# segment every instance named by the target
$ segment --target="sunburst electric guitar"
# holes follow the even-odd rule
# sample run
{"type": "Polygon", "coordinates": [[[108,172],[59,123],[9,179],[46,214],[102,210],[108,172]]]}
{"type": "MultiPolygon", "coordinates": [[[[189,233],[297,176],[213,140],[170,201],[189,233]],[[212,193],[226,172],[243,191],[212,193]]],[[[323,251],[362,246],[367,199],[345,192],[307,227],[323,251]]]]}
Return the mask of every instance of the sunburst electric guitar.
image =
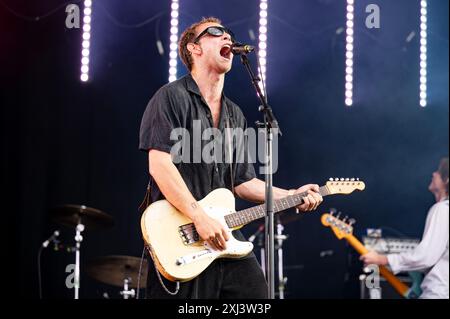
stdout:
{"type": "MultiPolygon", "coordinates": [[[[233,193],[227,189],[221,188],[213,191],[203,198],[199,203],[206,213],[222,223],[229,234],[230,239],[227,243],[227,249],[223,251],[215,250],[199,237],[194,225],[190,219],[180,212],[166,200],[157,201],[148,206],[141,218],[141,229],[144,241],[150,252],[157,269],[167,279],[173,281],[188,281],[196,277],[202,272],[217,258],[238,258],[249,254],[253,248],[253,243],[238,241],[233,237],[231,232],[255,220],[265,217],[265,204],[235,212],[235,199],[233,193]]],[[[349,194],[356,190],[363,190],[365,186],[364,182],[352,179],[343,179],[334,181],[330,179],[325,186],[320,187],[320,194],[324,196],[335,194],[349,194]]],[[[302,194],[296,194],[274,201],[274,212],[279,212],[302,204],[306,192],[302,194]]]]}
{"type": "MultiPolygon", "coordinates": [[[[359,254],[364,255],[370,251],[353,235],[353,226],[354,220],[349,220],[348,222],[330,214],[325,214],[321,216],[321,221],[324,226],[331,228],[338,239],[342,239],[345,238],[349,243],[359,254]]],[[[384,266],[379,266],[379,272],[398,293],[405,298],[410,299],[415,299],[419,297],[422,292],[420,286],[422,279],[422,275],[416,272],[410,272],[409,275],[413,282],[410,288],[395,276],[389,269],[384,266]]]]}

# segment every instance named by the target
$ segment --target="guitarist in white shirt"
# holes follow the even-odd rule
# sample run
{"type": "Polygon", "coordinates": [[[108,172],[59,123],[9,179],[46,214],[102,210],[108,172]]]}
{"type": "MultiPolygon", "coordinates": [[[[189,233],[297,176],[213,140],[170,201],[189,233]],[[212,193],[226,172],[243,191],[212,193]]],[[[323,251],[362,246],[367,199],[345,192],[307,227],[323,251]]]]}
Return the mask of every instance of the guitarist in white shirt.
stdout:
{"type": "Polygon", "coordinates": [[[422,240],[414,251],[398,254],[382,255],[372,251],[364,255],[360,258],[366,265],[373,264],[381,265],[390,267],[394,273],[406,271],[425,271],[425,276],[421,286],[422,292],[420,299],[449,299],[449,158],[443,158],[440,163],[438,170],[433,173],[431,182],[428,190],[434,194],[436,202],[430,209],[428,213],[424,232],[422,240]]]}

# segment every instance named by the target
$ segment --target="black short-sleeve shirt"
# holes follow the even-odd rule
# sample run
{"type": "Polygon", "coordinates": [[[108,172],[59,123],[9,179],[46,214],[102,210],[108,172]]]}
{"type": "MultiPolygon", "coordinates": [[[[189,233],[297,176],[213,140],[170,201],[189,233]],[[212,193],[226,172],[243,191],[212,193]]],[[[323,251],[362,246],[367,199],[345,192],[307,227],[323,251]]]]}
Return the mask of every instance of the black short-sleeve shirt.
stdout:
{"type": "MultiPolygon", "coordinates": [[[[203,98],[196,83],[191,75],[186,75],[178,80],[165,85],[156,92],[149,102],[143,116],[140,129],[139,149],[146,152],[153,149],[170,153],[174,146],[181,147],[183,156],[172,156],[173,161],[194,198],[200,200],[213,190],[217,188],[223,188],[232,189],[232,185],[237,186],[255,177],[255,172],[249,154],[247,141],[233,144],[233,154],[245,154],[244,158],[236,162],[236,156],[234,156],[232,165],[226,160],[225,143],[216,150],[216,144],[211,143],[216,135],[208,134],[204,137],[205,130],[213,129],[213,119],[210,109],[203,98]],[[214,150],[215,157],[223,160],[204,161],[201,155],[202,151],[211,150],[211,145],[214,150]],[[231,175],[233,175],[233,183],[231,183],[231,175]]],[[[218,128],[222,137],[226,135],[225,128],[229,127],[247,130],[246,120],[240,108],[223,94],[221,112],[218,128]]],[[[151,197],[153,201],[164,198],[157,185],[151,181],[152,191],[151,197]]]]}

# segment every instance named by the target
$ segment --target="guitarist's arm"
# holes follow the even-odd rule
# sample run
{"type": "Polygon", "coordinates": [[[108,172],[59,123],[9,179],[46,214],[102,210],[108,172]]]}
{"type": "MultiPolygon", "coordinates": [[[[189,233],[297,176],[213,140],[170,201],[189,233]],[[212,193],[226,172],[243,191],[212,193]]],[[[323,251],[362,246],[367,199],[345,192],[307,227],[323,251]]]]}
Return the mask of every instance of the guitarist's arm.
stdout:
{"type": "Polygon", "coordinates": [[[194,223],[199,236],[215,248],[221,250],[226,249],[226,242],[229,237],[224,227],[217,221],[207,215],[192,195],[179,172],[173,163],[170,154],[159,150],[151,149],[149,153],[150,174],[156,182],[160,190],[167,200],[181,212],[191,219],[194,223]]]}
{"type": "MultiPolygon", "coordinates": [[[[298,193],[308,192],[308,195],[304,199],[304,203],[298,207],[302,211],[311,211],[316,209],[320,204],[323,200],[321,195],[319,193],[319,186],[314,184],[308,184],[301,187],[296,190],[287,190],[275,187],[273,187],[273,194],[275,200],[283,198],[289,195],[292,195],[298,193]]],[[[256,178],[250,180],[239,185],[235,187],[235,192],[237,196],[245,200],[257,203],[263,203],[265,200],[265,182],[256,178]]]]}
{"type": "Polygon", "coordinates": [[[431,268],[436,264],[445,252],[448,242],[449,226],[449,220],[448,207],[441,205],[434,205],[429,212],[422,239],[419,245],[412,251],[399,254],[382,255],[372,251],[361,257],[365,264],[389,265],[394,273],[398,273],[404,271],[419,271],[431,268]]]}

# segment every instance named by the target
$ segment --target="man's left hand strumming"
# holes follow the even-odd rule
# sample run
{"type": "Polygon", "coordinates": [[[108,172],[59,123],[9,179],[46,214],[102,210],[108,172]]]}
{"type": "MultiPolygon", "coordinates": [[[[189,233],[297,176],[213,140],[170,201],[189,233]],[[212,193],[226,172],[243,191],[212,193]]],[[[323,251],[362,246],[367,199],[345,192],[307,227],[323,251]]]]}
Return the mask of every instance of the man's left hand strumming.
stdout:
{"type": "MultiPolygon", "coordinates": [[[[307,184],[297,189],[288,190],[276,187],[273,187],[273,191],[274,199],[277,200],[291,195],[303,193],[307,193],[307,195],[303,197],[304,203],[296,207],[300,211],[305,212],[314,211],[322,203],[323,199],[319,192],[319,186],[316,184],[307,184]]],[[[242,199],[258,203],[263,203],[265,199],[265,182],[257,178],[253,178],[253,179],[237,186],[235,190],[236,195],[242,199]]]]}

